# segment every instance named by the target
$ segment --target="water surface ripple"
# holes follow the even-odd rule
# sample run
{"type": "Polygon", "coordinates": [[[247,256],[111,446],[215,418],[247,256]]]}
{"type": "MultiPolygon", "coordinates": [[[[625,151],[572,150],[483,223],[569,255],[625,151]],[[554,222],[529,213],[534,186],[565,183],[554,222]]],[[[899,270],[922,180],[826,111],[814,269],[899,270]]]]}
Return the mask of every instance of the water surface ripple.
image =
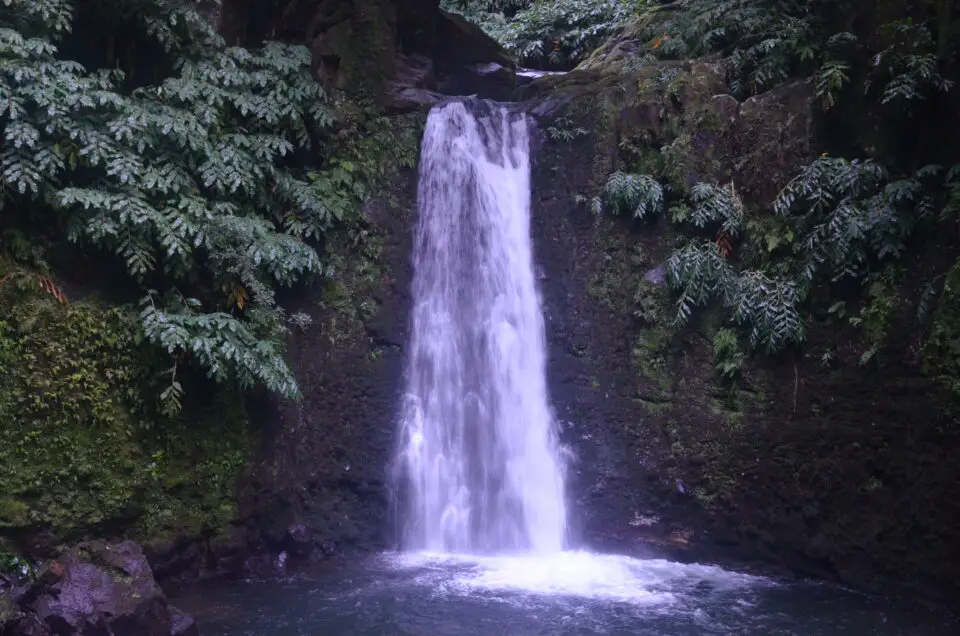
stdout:
{"type": "Polygon", "coordinates": [[[197,617],[203,636],[584,636],[589,635],[646,636],[741,635],[774,636],[955,636],[960,633],[960,622],[945,613],[919,607],[908,602],[874,598],[826,584],[785,582],[733,572],[712,566],[580,552],[568,552],[548,557],[478,557],[424,553],[389,554],[337,565],[281,583],[250,581],[204,590],[202,594],[188,594],[176,601],[197,617]]]}

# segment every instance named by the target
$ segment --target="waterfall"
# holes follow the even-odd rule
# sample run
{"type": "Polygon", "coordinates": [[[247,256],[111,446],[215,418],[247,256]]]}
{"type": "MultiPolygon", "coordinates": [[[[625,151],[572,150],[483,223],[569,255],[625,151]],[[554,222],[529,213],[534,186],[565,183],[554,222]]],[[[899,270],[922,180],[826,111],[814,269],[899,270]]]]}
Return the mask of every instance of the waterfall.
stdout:
{"type": "Polygon", "coordinates": [[[562,467],[546,385],[544,325],[533,267],[530,233],[529,123],[527,117],[494,102],[470,100],[439,105],[430,112],[422,145],[418,194],[418,212],[413,257],[414,270],[411,333],[398,463],[404,494],[401,505],[402,545],[406,549],[465,554],[551,553],[563,550],[566,521],[562,467]]]}

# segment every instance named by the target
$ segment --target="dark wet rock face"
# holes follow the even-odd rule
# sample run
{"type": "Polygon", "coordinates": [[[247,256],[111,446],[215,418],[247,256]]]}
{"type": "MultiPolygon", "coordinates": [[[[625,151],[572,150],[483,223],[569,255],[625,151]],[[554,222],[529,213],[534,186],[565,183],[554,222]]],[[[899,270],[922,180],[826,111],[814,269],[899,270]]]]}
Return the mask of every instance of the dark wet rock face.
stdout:
{"type": "Polygon", "coordinates": [[[199,630],[193,618],[184,613],[176,607],[169,606],[170,624],[170,636],[199,636],[199,630]]]}
{"type": "Polygon", "coordinates": [[[4,636],[174,636],[198,636],[198,631],[192,619],[168,603],[164,594],[156,582],[146,558],[138,545],[131,541],[112,543],[93,541],[79,544],[47,563],[31,586],[10,591],[5,598],[0,595],[0,627],[4,636]]]}
{"type": "MultiPolygon", "coordinates": [[[[810,315],[804,351],[789,359],[750,358],[736,390],[722,389],[716,380],[712,339],[724,318],[716,312],[703,311],[685,329],[674,328],[675,299],[664,286],[663,264],[676,245],[676,230],[663,217],[644,224],[610,214],[594,215],[580,202],[597,194],[613,170],[657,175],[680,193],[699,182],[730,184],[747,207],[748,218],[762,221],[779,190],[819,152],[816,106],[811,85],[799,81],[742,101],[730,96],[720,65],[710,62],[667,62],[633,73],[613,73],[599,54],[583,67],[564,76],[540,78],[520,88],[544,132],[532,175],[535,255],[545,274],[542,284],[549,344],[548,377],[565,444],[572,450],[568,484],[578,537],[593,545],[634,552],[652,544],[671,548],[679,558],[750,564],[841,581],[861,589],[902,591],[946,600],[955,595],[960,573],[960,506],[956,498],[960,457],[943,449],[958,447],[960,435],[950,411],[957,404],[911,363],[915,320],[906,307],[891,318],[904,336],[888,346],[878,368],[862,368],[857,359],[865,348],[859,332],[810,315]],[[548,132],[558,125],[590,131],[566,141],[548,132]],[[820,363],[823,350],[844,358],[831,368],[820,363]]],[[[605,62],[622,71],[617,55],[605,62]]]]}
{"type": "Polygon", "coordinates": [[[394,543],[391,530],[389,478],[400,399],[409,302],[411,234],[415,202],[416,174],[405,170],[383,187],[378,197],[367,204],[364,211],[369,237],[369,253],[348,242],[328,245],[325,256],[332,275],[289,301],[289,308],[312,316],[313,324],[290,335],[287,358],[302,387],[303,399],[298,402],[271,402],[262,413],[263,432],[256,463],[240,489],[239,503],[252,553],[245,561],[244,570],[256,576],[273,577],[300,563],[388,548],[394,543]]]}
{"type": "Polygon", "coordinates": [[[407,56],[398,53],[395,76],[387,83],[385,108],[387,113],[394,114],[430,107],[445,97],[437,91],[437,84],[434,61],[429,57],[419,54],[407,56]]]}
{"type": "Polygon", "coordinates": [[[511,67],[492,62],[465,65],[454,69],[444,78],[439,87],[442,92],[449,95],[472,95],[500,101],[507,101],[512,97],[516,84],[516,77],[511,67]]]}
{"type": "Polygon", "coordinates": [[[439,90],[448,95],[472,95],[502,101],[509,101],[517,84],[515,61],[478,26],[458,15],[442,11],[439,18],[435,56],[440,74],[439,90]]]}

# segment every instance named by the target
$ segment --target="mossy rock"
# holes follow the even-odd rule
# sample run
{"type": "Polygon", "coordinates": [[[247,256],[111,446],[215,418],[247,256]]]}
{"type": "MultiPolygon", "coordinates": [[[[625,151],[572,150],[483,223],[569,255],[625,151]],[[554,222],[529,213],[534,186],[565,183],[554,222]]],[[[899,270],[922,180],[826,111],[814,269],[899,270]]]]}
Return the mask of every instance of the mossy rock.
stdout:
{"type": "Polygon", "coordinates": [[[393,5],[389,0],[364,0],[320,5],[319,12],[312,20],[327,26],[319,33],[312,34],[312,52],[318,66],[318,77],[334,87],[356,97],[375,99],[383,94],[386,81],[393,75],[395,62],[394,26],[396,22],[393,5]]]}
{"type": "Polygon", "coordinates": [[[249,454],[248,425],[242,401],[231,391],[214,391],[216,398],[207,400],[200,386],[178,419],[163,418],[156,408],[150,353],[138,344],[136,315],[120,307],[107,308],[91,300],[62,304],[47,296],[4,290],[0,300],[7,318],[0,322],[0,362],[8,372],[0,380],[0,536],[15,541],[42,530],[54,543],[97,535],[128,535],[141,540],[162,533],[202,533],[234,520],[233,485],[249,454]]]}

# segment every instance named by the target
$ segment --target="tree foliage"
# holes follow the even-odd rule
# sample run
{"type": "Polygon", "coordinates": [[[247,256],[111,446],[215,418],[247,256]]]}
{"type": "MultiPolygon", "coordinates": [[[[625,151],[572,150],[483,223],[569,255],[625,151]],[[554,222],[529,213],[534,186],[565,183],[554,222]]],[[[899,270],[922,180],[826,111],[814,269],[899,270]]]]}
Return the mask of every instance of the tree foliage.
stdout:
{"type": "Polygon", "coordinates": [[[310,74],[310,54],[305,48],[270,42],[255,50],[226,46],[191,3],[160,1],[119,3],[119,12],[147,38],[166,50],[173,73],[158,82],[127,90],[131,80],[115,69],[89,69],[60,53],[69,38],[77,7],[68,0],[3,0],[0,13],[0,77],[5,95],[0,104],[3,141],[0,153],[0,200],[3,227],[42,223],[63,228],[71,242],[117,256],[144,293],[142,318],[144,336],[179,359],[191,358],[216,379],[236,379],[245,385],[260,383],[289,397],[297,394],[297,385],[280,357],[279,341],[286,319],[274,299],[274,290],[324,270],[312,244],[344,216],[347,206],[334,183],[310,178],[297,166],[296,153],[310,149],[319,131],[332,122],[323,91],[310,74]]]}
{"type": "Polygon", "coordinates": [[[478,23],[524,65],[540,68],[570,68],[585,58],[642,6],[648,3],[640,0],[446,0],[443,6],[461,13],[478,23]]]}
{"type": "Polygon", "coordinates": [[[955,15],[951,18],[949,1],[941,0],[917,4],[903,3],[902,7],[911,13],[892,17],[872,4],[855,0],[685,0],[678,9],[647,15],[640,29],[649,42],[649,52],[663,58],[680,59],[720,53],[726,61],[732,92],[740,98],[768,90],[791,78],[812,76],[824,109],[835,107],[842,91],[854,81],[865,92],[884,103],[904,104],[950,88],[953,82],[942,74],[943,61],[954,54],[956,36],[960,33],[955,15]],[[859,15],[872,30],[865,30],[851,16],[859,15]]]}
{"type": "MultiPolygon", "coordinates": [[[[805,339],[804,317],[817,284],[828,298],[835,283],[861,283],[867,306],[849,324],[860,325],[871,340],[867,358],[875,354],[887,327],[866,325],[886,321],[891,309],[892,266],[904,258],[918,238],[956,234],[960,175],[956,151],[934,141],[957,104],[953,91],[960,48],[960,16],[950,14],[948,2],[904,3],[881,11],[870,2],[847,0],[838,3],[819,0],[690,0],[645,11],[626,28],[636,45],[633,56],[645,66],[662,59],[684,59],[710,55],[723,61],[731,90],[739,99],[767,91],[793,79],[809,78],[829,126],[840,133],[831,144],[851,157],[824,154],[800,169],[773,201],[752,202],[748,211],[733,184],[699,183],[679,191],[670,187],[666,167],[661,175],[632,174],[622,169],[612,174],[591,207],[595,211],[632,212],[635,219],[646,219],[665,211],[686,237],[666,263],[666,281],[678,293],[676,323],[686,323],[697,309],[716,303],[753,347],[775,354],[805,339]],[[776,227],[777,240],[767,240],[762,254],[739,254],[734,243],[756,241],[750,235],[764,220],[765,227],[776,227]],[[885,317],[871,322],[872,310],[885,317]]],[[[720,372],[728,381],[741,361],[730,331],[714,344],[731,360],[720,372]]],[[[659,150],[665,163],[673,162],[669,143],[659,150]]]]}
{"type": "Polygon", "coordinates": [[[902,255],[907,239],[918,222],[931,217],[935,205],[924,186],[923,178],[936,175],[940,168],[931,166],[923,168],[912,178],[891,180],[886,170],[872,160],[849,160],[822,156],[807,166],[782,190],[772,205],[777,215],[791,215],[803,238],[796,249],[803,262],[803,274],[810,279],[822,271],[834,281],[846,276],[861,278],[872,262],[902,255]]]}
{"type": "Polygon", "coordinates": [[[597,214],[601,213],[606,207],[617,213],[630,210],[634,219],[646,219],[662,212],[664,205],[664,187],[651,175],[623,173],[618,171],[611,174],[600,196],[593,199],[591,203],[592,210],[597,214]]]}

